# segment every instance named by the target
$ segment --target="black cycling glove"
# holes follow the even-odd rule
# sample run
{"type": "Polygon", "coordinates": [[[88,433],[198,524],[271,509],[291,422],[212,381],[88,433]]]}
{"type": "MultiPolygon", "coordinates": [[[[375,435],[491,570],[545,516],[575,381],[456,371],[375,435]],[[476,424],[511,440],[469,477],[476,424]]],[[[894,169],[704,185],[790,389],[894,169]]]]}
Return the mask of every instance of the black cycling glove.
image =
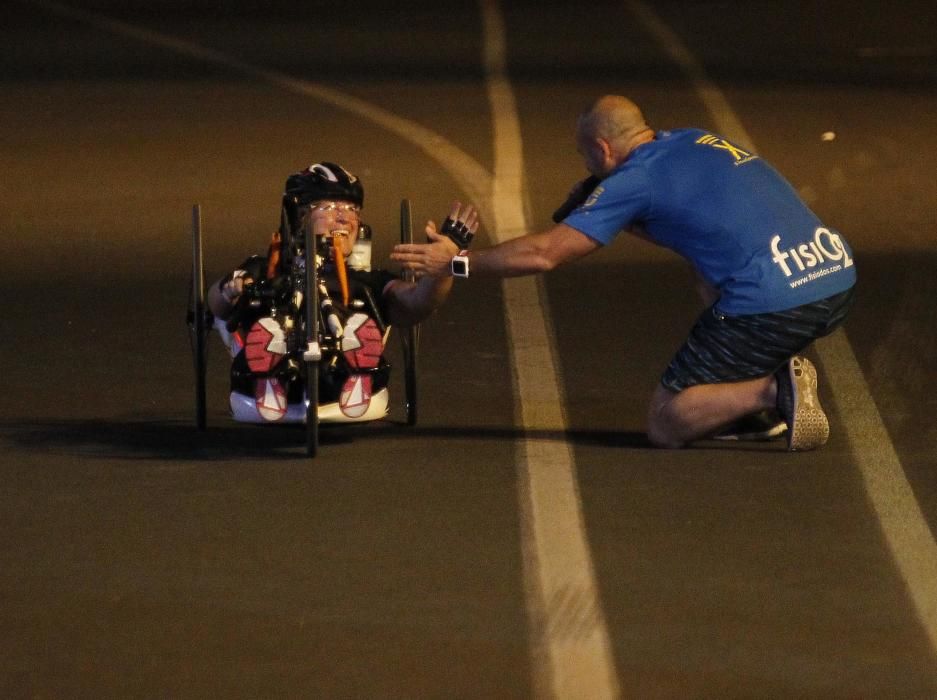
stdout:
{"type": "Polygon", "coordinates": [[[585,202],[596,187],[600,183],[600,179],[593,175],[590,176],[576,184],[570,192],[565,202],[553,213],[552,218],[555,223],[559,223],[565,219],[569,214],[585,202]]]}
{"type": "Polygon", "coordinates": [[[459,250],[464,250],[468,249],[472,240],[475,236],[462,221],[455,220],[448,216],[442,224],[441,233],[449,237],[458,246],[459,250]]]}

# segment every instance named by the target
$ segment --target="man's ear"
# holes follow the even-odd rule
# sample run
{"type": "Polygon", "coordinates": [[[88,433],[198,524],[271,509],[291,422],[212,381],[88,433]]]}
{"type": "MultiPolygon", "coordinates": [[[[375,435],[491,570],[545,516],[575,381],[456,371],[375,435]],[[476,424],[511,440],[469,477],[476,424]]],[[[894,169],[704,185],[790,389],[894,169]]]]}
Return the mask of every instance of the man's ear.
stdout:
{"type": "Polygon", "coordinates": [[[612,151],[611,143],[603,138],[599,137],[595,139],[595,140],[605,158],[609,157],[612,151]]]}
{"type": "Polygon", "coordinates": [[[606,170],[615,165],[616,159],[616,155],[610,142],[603,138],[595,138],[602,155],[602,161],[606,170]]]}

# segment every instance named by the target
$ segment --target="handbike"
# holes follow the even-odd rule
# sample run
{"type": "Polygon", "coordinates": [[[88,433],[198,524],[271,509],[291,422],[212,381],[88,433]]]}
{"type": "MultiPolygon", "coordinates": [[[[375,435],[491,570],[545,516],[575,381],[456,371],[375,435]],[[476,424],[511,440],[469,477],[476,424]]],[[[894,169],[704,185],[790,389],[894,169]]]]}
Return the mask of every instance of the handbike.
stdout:
{"type": "MultiPolygon", "coordinates": [[[[324,236],[315,236],[308,224],[299,231],[290,231],[284,216],[280,231],[287,241],[287,274],[274,280],[248,285],[239,303],[240,311],[267,309],[283,329],[283,358],[272,371],[255,376],[256,381],[275,376],[302,387],[307,454],[314,457],[318,453],[320,422],[356,422],[384,417],[386,410],[349,418],[336,410],[334,404],[320,405],[323,377],[328,385],[333,384],[334,372],[348,372],[346,355],[348,336],[322,277],[323,266],[328,257],[329,240],[324,236]]],[[[206,304],[200,205],[195,204],[192,211],[192,274],[187,317],[195,372],[196,426],[201,432],[207,428],[206,355],[207,337],[212,327],[222,323],[213,318],[206,304]]],[[[417,357],[420,332],[417,324],[400,332],[404,370],[404,404],[407,426],[415,425],[417,418],[417,357]]],[[[385,339],[388,330],[369,291],[364,288],[366,300],[354,300],[374,321],[385,339]]],[[[412,220],[409,200],[403,199],[400,208],[400,242],[412,243],[412,220]]],[[[382,355],[379,370],[389,372],[389,367],[382,355]]],[[[355,368],[355,376],[378,370],[355,368]]],[[[231,332],[239,321],[235,319],[224,326],[231,332]]],[[[237,374],[233,366],[232,379],[237,374]]]]}

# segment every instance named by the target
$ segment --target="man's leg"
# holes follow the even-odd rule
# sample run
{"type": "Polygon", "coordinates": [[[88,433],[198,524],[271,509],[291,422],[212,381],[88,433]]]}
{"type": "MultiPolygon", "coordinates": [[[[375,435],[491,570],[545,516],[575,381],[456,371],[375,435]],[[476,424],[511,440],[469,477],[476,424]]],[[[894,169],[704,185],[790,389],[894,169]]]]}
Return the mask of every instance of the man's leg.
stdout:
{"type": "Polygon", "coordinates": [[[711,307],[701,314],[684,344],[673,358],[651,400],[648,422],[648,435],[653,444],[665,447],[679,447],[693,440],[708,436],[741,416],[776,407],[788,426],[788,445],[791,450],[813,449],[825,443],[828,435],[828,422],[818,402],[816,370],[808,360],[799,355],[813,340],[829,333],[843,321],[851,303],[853,294],[851,289],[822,300],[779,312],[738,316],[726,315],[711,307]],[[781,402],[778,398],[778,380],[783,382],[781,402]],[[734,380],[758,375],[762,378],[734,380]]]}
{"type": "Polygon", "coordinates": [[[775,407],[777,394],[777,383],[773,375],[760,378],[736,382],[713,384],[698,384],[678,392],[671,391],[662,385],[658,385],[651,399],[648,417],[648,437],[653,444],[659,447],[678,448],[694,440],[711,435],[720,428],[745,415],[775,407]]]}

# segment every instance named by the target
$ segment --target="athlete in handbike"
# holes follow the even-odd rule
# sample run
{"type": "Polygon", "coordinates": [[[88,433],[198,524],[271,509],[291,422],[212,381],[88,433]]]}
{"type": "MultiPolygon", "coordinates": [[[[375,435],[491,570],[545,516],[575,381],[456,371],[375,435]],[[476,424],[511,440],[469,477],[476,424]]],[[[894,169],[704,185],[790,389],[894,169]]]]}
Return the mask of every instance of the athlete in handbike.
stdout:
{"type": "MultiPolygon", "coordinates": [[[[304,241],[307,228],[311,228],[318,271],[319,304],[326,333],[332,340],[333,353],[325,353],[318,365],[318,416],[320,422],[347,422],[368,421],[383,417],[388,411],[389,365],[383,353],[390,326],[410,327],[429,316],[449,295],[452,279],[426,276],[411,282],[384,270],[370,268],[370,228],[359,220],[365,194],[359,179],[337,164],[322,161],[288,177],[283,197],[280,228],[273,236],[266,256],[252,256],[209,288],[207,300],[215,325],[232,356],[230,407],[234,419],[245,422],[302,422],[306,416],[304,385],[301,376],[303,346],[297,289],[301,291],[305,268],[304,241]]],[[[467,247],[478,225],[475,210],[455,203],[440,233],[431,221],[425,230],[429,241],[445,241],[454,254],[467,247]]]]}

